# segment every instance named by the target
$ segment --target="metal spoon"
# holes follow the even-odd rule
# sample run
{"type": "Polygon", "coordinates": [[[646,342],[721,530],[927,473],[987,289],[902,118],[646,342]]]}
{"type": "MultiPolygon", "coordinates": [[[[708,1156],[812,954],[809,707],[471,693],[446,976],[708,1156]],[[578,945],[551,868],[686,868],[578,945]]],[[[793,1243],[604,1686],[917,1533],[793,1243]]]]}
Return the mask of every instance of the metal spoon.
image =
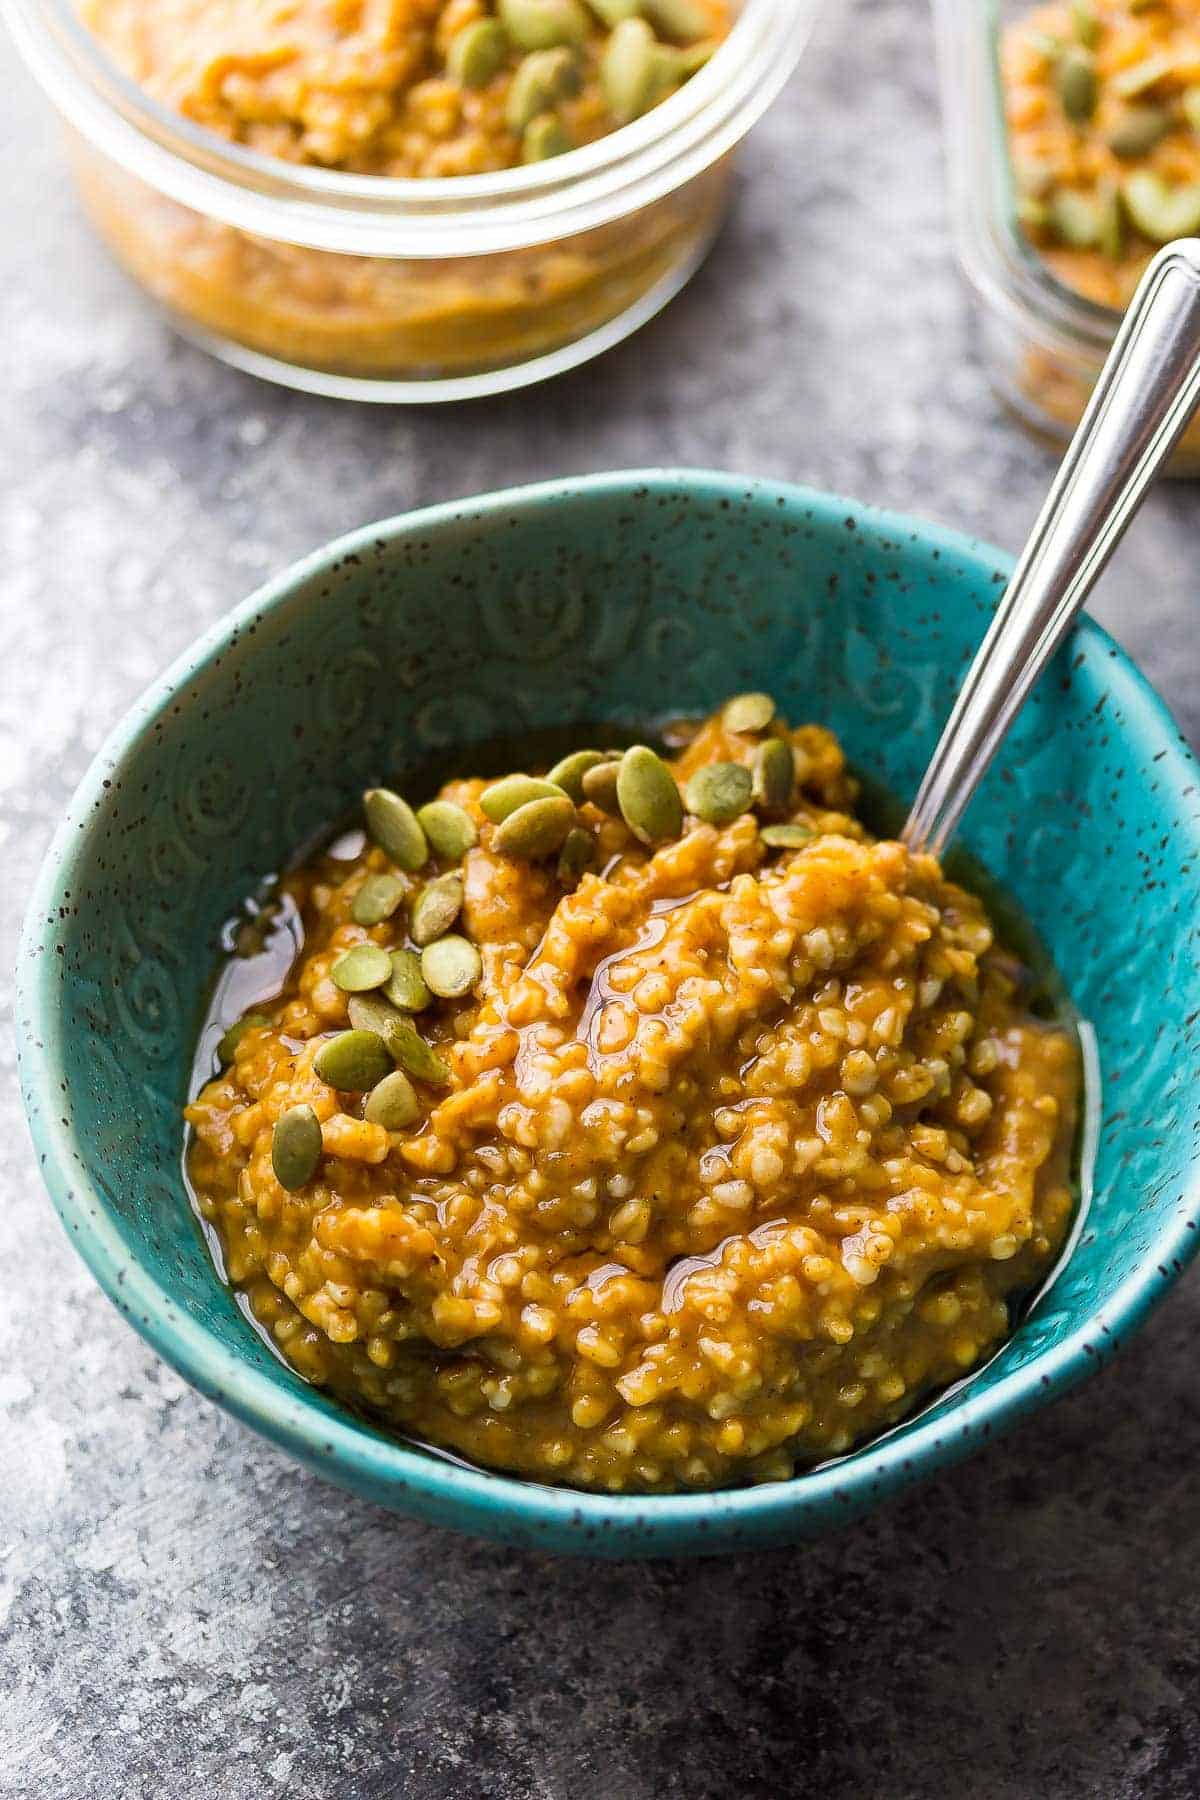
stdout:
{"type": "Polygon", "coordinates": [[[940,854],[1023,703],[1072,624],[1160,468],[1185,429],[1200,398],[1200,239],[1182,239],[1163,248],[1148,266],[1119,331],[1091,399],[989,629],[970,668],[922,782],[902,836],[911,847],[940,854]]]}

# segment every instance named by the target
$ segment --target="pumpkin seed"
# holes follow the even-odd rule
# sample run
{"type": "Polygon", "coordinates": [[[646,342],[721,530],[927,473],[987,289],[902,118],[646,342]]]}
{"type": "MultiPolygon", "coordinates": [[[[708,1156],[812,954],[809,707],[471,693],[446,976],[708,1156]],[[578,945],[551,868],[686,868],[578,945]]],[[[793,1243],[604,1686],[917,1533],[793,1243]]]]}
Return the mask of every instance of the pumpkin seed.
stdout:
{"type": "Polygon", "coordinates": [[[703,36],[708,28],[709,20],[705,8],[696,0],[644,0],[643,10],[655,28],[666,37],[687,43],[703,36]]]}
{"type": "Polygon", "coordinates": [[[448,1078],[444,1065],[436,1058],[430,1063],[433,1053],[420,1037],[409,1015],[396,1009],[380,995],[357,996],[350,1001],[350,1017],[357,1029],[372,1031],[383,1040],[392,1059],[405,1067],[413,1074],[421,1075],[424,1067],[434,1071],[423,1079],[443,1080],[448,1078]]]}
{"type": "Polygon", "coordinates": [[[1049,226],[1050,218],[1050,209],[1044,202],[1031,196],[1025,195],[1018,200],[1016,206],[1016,216],[1020,224],[1028,228],[1043,229],[1049,226]]]}
{"type": "Polygon", "coordinates": [[[746,810],[751,800],[752,780],[750,771],[741,764],[730,762],[714,762],[698,768],[688,782],[685,792],[687,810],[708,824],[718,826],[730,823],[746,810]]]}
{"type": "Polygon", "coordinates": [[[1123,70],[1111,79],[1111,90],[1122,98],[1131,98],[1147,90],[1175,72],[1178,65],[1174,54],[1158,53],[1147,57],[1123,70]]]}
{"type": "Polygon", "coordinates": [[[433,1085],[447,1085],[450,1080],[450,1070],[444,1061],[420,1035],[409,1017],[400,1016],[389,1040],[389,1047],[394,1058],[411,1076],[433,1085]]]}
{"type": "Polygon", "coordinates": [[[651,846],[679,836],[682,830],[683,807],[679,789],[670,770],[651,748],[635,744],[625,752],[618,769],[617,794],[621,813],[627,825],[642,842],[651,846]]]}
{"type": "Polygon", "coordinates": [[[391,1036],[394,1025],[402,1015],[381,993],[373,992],[368,994],[351,996],[347,1006],[351,1023],[354,1028],[375,1033],[391,1048],[391,1036]]]}
{"type": "Polygon", "coordinates": [[[537,778],[522,774],[515,774],[506,777],[485,789],[480,798],[480,805],[486,816],[495,824],[499,825],[516,810],[534,800],[563,797],[563,790],[548,779],[537,778]]]}
{"type": "Polygon", "coordinates": [[[322,1134],[320,1122],[312,1108],[305,1103],[291,1107],[276,1120],[272,1133],[271,1162],[276,1178],[282,1187],[291,1192],[304,1188],[316,1172],[322,1152],[322,1134]]]}
{"type": "Polygon", "coordinates": [[[574,889],[583,873],[592,866],[596,852],[596,843],[592,833],[581,827],[573,827],[566,837],[559,855],[556,871],[557,880],[567,889],[574,889]]]}
{"type": "Polygon", "coordinates": [[[464,891],[462,877],[456,873],[449,873],[430,882],[424,887],[411,908],[410,919],[410,934],[414,943],[423,947],[431,944],[453,926],[462,908],[464,891]]]}
{"type": "Polygon", "coordinates": [[[1109,260],[1118,261],[1123,253],[1125,237],[1125,220],[1119,187],[1114,183],[1105,183],[1098,195],[1100,226],[1099,249],[1109,260]]]}
{"type": "Polygon", "coordinates": [[[681,81],[689,78],[707,64],[720,46],[718,40],[701,40],[693,44],[680,48],[672,53],[672,57],[676,78],[681,81]]]}
{"type": "Polygon", "coordinates": [[[218,1042],[216,1052],[220,1064],[225,1067],[234,1061],[238,1047],[249,1030],[268,1026],[271,1021],[265,1014],[253,1012],[245,1015],[226,1030],[218,1042]]]}
{"type": "Polygon", "coordinates": [[[1096,48],[1101,34],[1099,21],[1090,0],[1072,0],[1072,18],[1076,37],[1083,47],[1090,50],[1096,48]]]}
{"type": "Polygon", "coordinates": [[[365,927],[371,927],[384,921],[396,911],[404,897],[407,885],[393,873],[369,874],[354,895],[351,906],[351,915],[355,923],[365,927]]]}
{"type": "Polygon", "coordinates": [[[737,734],[755,734],[763,731],[771,724],[776,712],[775,702],[771,696],[762,692],[748,692],[734,696],[728,700],[722,710],[721,721],[727,731],[737,734]]]}
{"type": "Polygon", "coordinates": [[[531,800],[509,815],[497,829],[495,836],[495,847],[504,855],[522,860],[534,860],[551,854],[561,847],[575,820],[575,807],[566,795],[559,792],[556,797],[549,796],[531,800]]]}
{"type": "Polygon", "coordinates": [[[792,823],[766,825],[760,828],[759,836],[762,842],[770,848],[799,848],[814,838],[816,834],[810,827],[792,823]]]}
{"type": "Polygon", "coordinates": [[[546,780],[564,791],[577,805],[583,802],[583,777],[591,769],[598,767],[608,759],[604,752],[582,748],[564,757],[547,772],[546,780]]]}
{"type": "Polygon", "coordinates": [[[1166,109],[1148,105],[1127,107],[1106,135],[1105,141],[1112,152],[1121,157],[1135,157],[1148,154],[1172,128],[1172,117],[1166,109]]]}
{"type": "Polygon", "coordinates": [[[498,0],[498,17],[512,41],[520,50],[533,51],[565,45],[581,45],[589,34],[588,18],[580,0],[498,0]]]}
{"type": "Polygon", "coordinates": [[[608,757],[584,774],[581,783],[584,799],[615,818],[621,816],[617,793],[617,782],[620,764],[620,755],[608,757]]]}
{"type": "Polygon", "coordinates": [[[330,975],[335,984],[346,993],[366,992],[382,986],[389,980],[391,973],[391,959],[388,951],[372,943],[361,943],[346,952],[331,966],[330,975]]]}
{"type": "Polygon", "coordinates": [[[600,61],[599,78],[608,110],[618,123],[628,123],[648,110],[657,96],[660,68],[658,57],[659,46],[652,28],[643,18],[635,17],[623,21],[611,32],[600,61]]]}
{"type": "Polygon", "coordinates": [[[416,817],[428,841],[436,855],[454,861],[460,860],[478,841],[477,829],[469,813],[462,807],[452,802],[435,800],[420,808],[416,817]]]}
{"type": "Polygon", "coordinates": [[[526,127],[522,137],[522,159],[525,164],[531,164],[565,154],[574,147],[560,120],[553,112],[544,112],[535,117],[526,127]]]}
{"type": "Polygon", "coordinates": [[[364,1110],[364,1116],[367,1121],[378,1124],[390,1131],[404,1131],[421,1116],[421,1105],[408,1077],[403,1071],[396,1069],[376,1085],[369,1094],[364,1110]]]}
{"type": "Polygon", "coordinates": [[[421,868],[428,858],[428,843],[413,811],[401,797],[390,790],[378,788],[367,791],[364,797],[364,809],[368,831],[373,840],[401,869],[411,873],[421,868]]]}
{"type": "Polygon", "coordinates": [[[431,991],[440,998],[451,999],[462,998],[476,986],[482,975],[482,963],[479,950],[467,939],[455,933],[439,938],[424,949],[421,960],[422,972],[431,991]]]}
{"type": "Polygon", "coordinates": [[[391,1059],[385,1042],[375,1031],[355,1028],[341,1033],[323,1043],[313,1057],[313,1069],[320,1079],[340,1092],[364,1092],[372,1088],[390,1071],[391,1059]]]}
{"type": "Polygon", "coordinates": [[[769,812],[785,811],[790,805],[795,785],[795,762],[791,744],[782,738],[773,737],[765,740],[756,751],[753,767],[753,794],[756,805],[769,812]]]}
{"type": "Polygon", "coordinates": [[[419,1012],[429,1006],[432,998],[421,974],[419,956],[411,950],[402,949],[391,952],[391,974],[383,990],[385,998],[404,1012],[419,1012]]]}
{"type": "Polygon", "coordinates": [[[1068,119],[1077,124],[1086,122],[1094,113],[1098,97],[1098,81],[1094,61],[1088,52],[1079,48],[1069,48],[1058,58],[1055,69],[1055,84],[1063,110],[1068,119]]]}
{"type": "Polygon", "coordinates": [[[1191,236],[1200,231],[1200,182],[1171,188],[1157,175],[1147,170],[1128,176],[1123,183],[1121,191],[1130,220],[1138,231],[1157,244],[1165,244],[1178,237],[1191,236]]]}
{"type": "Polygon", "coordinates": [[[525,56],[513,76],[506,102],[506,123],[513,132],[521,132],[540,115],[552,111],[558,101],[579,91],[580,81],[579,65],[574,50],[564,46],[533,52],[525,56]]]}
{"type": "Polygon", "coordinates": [[[1093,247],[1100,242],[1102,223],[1099,206],[1093,197],[1072,189],[1059,189],[1051,198],[1048,208],[1050,229],[1061,242],[1077,248],[1093,247]]]}
{"type": "Polygon", "coordinates": [[[485,87],[503,66],[509,47],[508,33],[497,19],[480,18],[467,25],[452,37],[445,57],[447,74],[461,86],[473,89],[485,87]]]}

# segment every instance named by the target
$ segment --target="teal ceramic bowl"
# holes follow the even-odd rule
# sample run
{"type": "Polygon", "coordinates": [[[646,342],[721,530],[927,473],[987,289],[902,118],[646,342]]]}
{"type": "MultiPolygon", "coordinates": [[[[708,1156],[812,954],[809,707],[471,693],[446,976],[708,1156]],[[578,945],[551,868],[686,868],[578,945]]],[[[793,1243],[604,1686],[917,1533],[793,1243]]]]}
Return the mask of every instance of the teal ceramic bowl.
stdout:
{"type": "Polygon", "coordinates": [[[341,1411],[274,1359],[217,1280],[180,1184],[180,1109],[221,925],[246,893],[381,777],[414,783],[447,752],[604,718],[636,727],[668,710],[704,710],[737,687],[769,685],[790,717],[828,722],[860,768],[911,795],[1009,569],[1001,554],[930,525],[798,489],[715,475],[659,472],[556,483],[439,507],[356,532],[270,582],[194,647],[139,702],[93,763],[51,848],[30,909],[20,965],[21,1066],[30,1123],[46,1179],[68,1233],[104,1290],[157,1351],[201,1391],[316,1470],[374,1501],[421,1518],[524,1545],[614,1555],[702,1552],[793,1542],[841,1524],[984,1442],[1107,1361],[1197,1249],[1196,1131],[1200,1120],[1200,960],[1195,953],[1200,827],[1196,765],[1160,702],[1112,641],[1086,621],[1032,701],[966,818],[963,836],[1030,916],[1097,1039],[1103,1078],[1092,1205],[1065,1269],[999,1355],[977,1377],[880,1441],[786,1485],[654,1499],[583,1494],[477,1472],[422,1454],[341,1411]]]}

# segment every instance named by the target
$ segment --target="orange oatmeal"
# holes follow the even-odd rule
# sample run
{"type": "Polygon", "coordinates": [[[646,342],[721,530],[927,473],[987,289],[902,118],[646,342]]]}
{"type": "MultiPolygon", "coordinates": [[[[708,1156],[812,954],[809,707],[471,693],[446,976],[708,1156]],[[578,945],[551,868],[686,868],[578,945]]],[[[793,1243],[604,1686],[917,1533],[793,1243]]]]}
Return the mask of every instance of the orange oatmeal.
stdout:
{"type": "Polygon", "coordinates": [[[278,898],[304,937],[278,998],[225,1033],[219,1072],[188,1107],[190,1182],[232,1282],[288,1361],[303,1375],[392,1427],[483,1465],[590,1488],[657,1493],[780,1478],[876,1433],[987,1356],[1010,1328],[1009,1302],[1045,1277],[1063,1242],[1074,1205],[1069,1171],[1080,1080],[1074,1034],[1030,1015],[1018,963],[998,946],[981,902],[898,842],[872,840],[854,813],[855,787],[834,737],[813,725],[788,731],[767,695],[739,695],[709,722],[677,732],[670,762],[648,749],[575,753],[542,777],[454,781],[417,814],[387,789],[366,795],[367,843],[324,854],[284,878],[278,898]]]}

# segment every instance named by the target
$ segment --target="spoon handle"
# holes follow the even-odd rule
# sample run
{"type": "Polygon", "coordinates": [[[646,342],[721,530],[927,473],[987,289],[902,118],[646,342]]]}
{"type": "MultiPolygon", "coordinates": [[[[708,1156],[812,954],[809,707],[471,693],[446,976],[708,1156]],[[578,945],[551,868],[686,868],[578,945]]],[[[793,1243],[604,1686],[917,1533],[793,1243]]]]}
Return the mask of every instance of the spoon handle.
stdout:
{"type": "Polygon", "coordinates": [[[1187,425],[1200,396],[1200,239],[1183,239],[1165,247],[1153,258],[1134,296],[1089,403],[989,629],[970,668],[927,771],[902,835],[911,848],[941,852],[1019,709],[1074,620],[1140,504],[1149,485],[1187,425]]]}

